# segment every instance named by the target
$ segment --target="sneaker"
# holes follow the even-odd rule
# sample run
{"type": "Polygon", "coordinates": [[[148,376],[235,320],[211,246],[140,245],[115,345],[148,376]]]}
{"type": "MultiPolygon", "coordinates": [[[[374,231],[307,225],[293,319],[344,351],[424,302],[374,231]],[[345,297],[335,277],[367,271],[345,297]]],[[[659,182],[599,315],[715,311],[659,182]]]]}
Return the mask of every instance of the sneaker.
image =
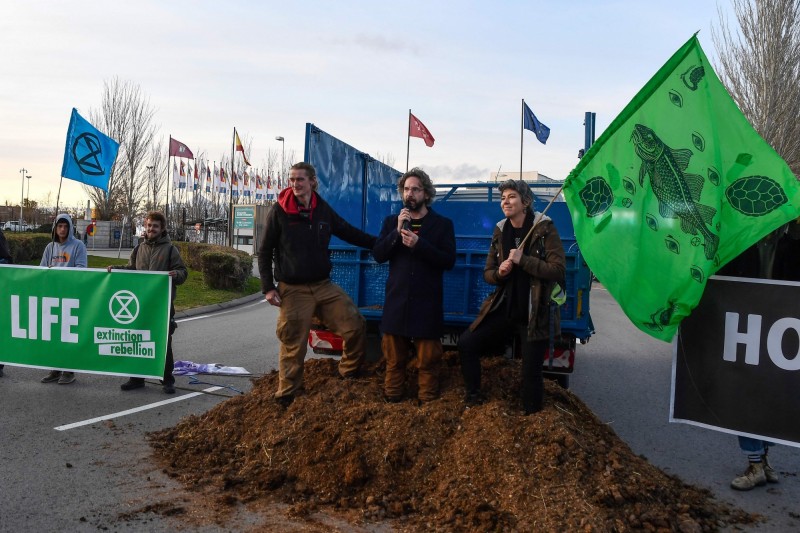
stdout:
{"type": "Polygon", "coordinates": [[[121,385],[120,389],[124,391],[128,391],[144,387],[145,385],[144,379],[140,378],[131,378],[121,385]]]}
{"type": "Polygon", "coordinates": [[[162,391],[166,394],[175,394],[176,390],[174,386],[174,384],[164,384],[162,387],[162,391]]]}
{"type": "Polygon", "coordinates": [[[763,465],[764,464],[760,463],[750,463],[746,471],[740,476],[734,479],[731,483],[731,487],[734,489],[744,491],[750,490],[757,486],[761,486],[765,485],[767,481],[763,465]]]}
{"type": "Polygon", "coordinates": [[[762,461],[764,472],[767,482],[772,483],[779,483],[779,476],[777,472],[773,469],[769,463],[767,455],[762,455],[762,461]]]}
{"type": "Polygon", "coordinates": [[[41,379],[41,383],[51,383],[59,381],[59,380],[61,376],[61,371],[57,370],[51,370],[48,375],[41,379]]]}
{"type": "Polygon", "coordinates": [[[74,372],[69,372],[63,371],[65,372],[61,372],[61,376],[58,380],[58,384],[70,384],[74,382],[76,378],[74,372]]]}

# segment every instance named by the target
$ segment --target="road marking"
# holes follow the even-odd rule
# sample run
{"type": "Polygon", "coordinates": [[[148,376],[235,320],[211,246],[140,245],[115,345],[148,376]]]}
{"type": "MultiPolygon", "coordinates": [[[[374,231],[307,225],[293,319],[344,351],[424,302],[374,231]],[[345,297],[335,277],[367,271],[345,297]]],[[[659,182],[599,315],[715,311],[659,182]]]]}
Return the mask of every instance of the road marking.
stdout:
{"type": "Polygon", "coordinates": [[[246,304],[227,310],[225,310],[206,315],[200,315],[200,316],[178,319],[175,321],[179,323],[196,320],[216,317],[220,315],[235,312],[239,310],[246,309],[250,307],[267,303],[264,299],[256,301],[255,303],[246,304]]]}
{"type": "Polygon", "coordinates": [[[196,320],[207,318],[208,318],[212,315],[202,315],[194,317],[179,319],[175,321],[180,323],[184,322],[196,320]]]}
{"type": "Polygon", "coordinates": [[[131,409],[69,424],[53,428],[58,431],[63,431],[91,424],[102,421],[125,416],[176,402],[185,400],[202,395],[207,392],[211,392],[224,388],[216,386],[205,389],[201,392],[196,392],[157,402],[145,405],[131,409]]]}

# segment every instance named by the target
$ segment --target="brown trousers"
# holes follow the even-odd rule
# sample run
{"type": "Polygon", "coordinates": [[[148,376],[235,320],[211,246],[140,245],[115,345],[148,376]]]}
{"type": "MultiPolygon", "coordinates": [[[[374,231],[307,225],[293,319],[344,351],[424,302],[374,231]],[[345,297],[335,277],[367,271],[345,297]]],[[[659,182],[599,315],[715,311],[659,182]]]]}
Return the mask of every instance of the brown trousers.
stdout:
{"type": "Polygon", "coordinates": [[[303,384],[303,367],[308,345],[308,337],[311,326],[312,317],[316,315],[327,328],[343,338],[343,352],[339,365],[339,373],[345,377],[357,374],[364,358],[366,337],[366,324],[364,319],[350,297],[337,285],[328,280],[305,284],[287,284],[282,282],[278,283],[278,292],[282,299],[276,329],[276,334],[281,344],[279,352],[279,385],[276,397],[293,395],[303,384]]]}
{"type": "Polygon", "coordinates": [[[398,398],[403,397],[407,362],[411,359],[412,343],[416,350],[418,361],[418,399],[422,401],[430,401],[439,398],[439,377],[443,351],[440,339],[411,339],[406,337],[389,334],[384,334],[382,340],[382,349],[386,362],[384,393],[388,398],[398,398]]]}

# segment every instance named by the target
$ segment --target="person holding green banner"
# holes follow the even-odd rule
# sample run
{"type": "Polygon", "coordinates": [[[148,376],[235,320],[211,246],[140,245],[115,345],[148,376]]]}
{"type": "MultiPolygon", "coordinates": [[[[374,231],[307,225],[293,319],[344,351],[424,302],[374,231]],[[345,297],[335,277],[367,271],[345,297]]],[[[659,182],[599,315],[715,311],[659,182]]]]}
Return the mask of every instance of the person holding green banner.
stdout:
{"type": "Polygon", "coordinates": [[[501,341],[518,335],[522,346],[522,407],[526,415],[540,411],[543,403],[543,363],[551,332],[551,318],[553,322],[553,334],[560,335],[560,313],[551,313],[551,295],[556,284],[564,281],[566,266],[565,252],[557,229],[548,216],[533,211],[533,192],[524,180],[508,180],[497,187],[501,194],[501,207],[506,218],[498,222],[494,230],[484,270],[484,280],[498,288],[483,302],[477,318],[460,337],[458,347],[465,387],[465,402],[467,407],[481,404],[485,399],[480,391],[481,375],[480,357],[501,341]]]}
{"type": "MultiPolygon", "coordinates": [[[[87,268],[87,253],[85,245],[79,240],[74,237],[73,224],[70,216],[65,213],[57,215],[52,232],[52,241],[46,247],[39,266],[54,268],[67,268],[72,267],[87,268]]],[[[46,376],[41,379],[41,383],[72,384],[75,380],[74,372],[55,370],[51,370],[46,376]]]]}
{"type": "MultiPolygon", "coordinates": [[[[188,271],[180,255],[179,251],[171,242],[166,229],[166,219],[163,213],[156,211],[152,211],[147,214],[145,221],[145,239],[133,249],[127,265],[121,266],[107,266],[108,273],[113,269],[167,271],[172,280],[169,331],[163,379],[163,392],[167,394],[175,394],[173,370],[174,360],[172,345],[172,336],[177,326],[174,320],[174,300],[176,296],[176,287],[184,283],[188,276],[188,271]]],[[[145,387],[144,378],[132,377],[120,386],[121,390],[128,391],[145,387]]]]}

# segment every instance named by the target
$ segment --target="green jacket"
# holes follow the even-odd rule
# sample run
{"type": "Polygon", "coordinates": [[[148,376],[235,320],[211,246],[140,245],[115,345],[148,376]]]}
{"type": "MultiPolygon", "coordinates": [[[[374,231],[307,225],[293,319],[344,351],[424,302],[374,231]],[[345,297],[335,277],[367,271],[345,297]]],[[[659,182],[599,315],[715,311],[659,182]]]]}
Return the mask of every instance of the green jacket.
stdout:
{"type": "MultiPolygon", "coordinates": [[[[557,230],[549,217],[536,213],[535,220],[542,219],[535,227],[532,234],[525,247],[523,256],[516,268],[522,268],[530,277],[530,288],[528,334],[529,340],[544,340],[549,338],[550,324],[550,294],[555,283],[564,281],[566,266],[565,254],[561,240],[557,230]]],[[[488,313],[496,309],[505,298],[506,280],[499,277],[498,269],[503,260],[504,254],[502,239],[502,229],[509,219],[501,219],[494,228],[492,239],[484,270],[484,278],[487,283],[498,286],[496,290],[486,298],[482,304],[478,316],[470,326],[470,330],[475,330],[488,313]]],[[[560,312],[555,314],[555,336],[560,335],[560,312]]]]}
{"type": "Polygon", "coordinates": [[[122,269],[148,271],[175,271],[176,275],[172,279],[171,301],[174,301],[176,294],[176,286],[184,283],[188,276],[188,271],[180,255],[179,251],[171,242],[167,233],[163,232],[161,236],[152,241],[145,239],[133,249],[127,265],[114,267],[122,269]]]}

